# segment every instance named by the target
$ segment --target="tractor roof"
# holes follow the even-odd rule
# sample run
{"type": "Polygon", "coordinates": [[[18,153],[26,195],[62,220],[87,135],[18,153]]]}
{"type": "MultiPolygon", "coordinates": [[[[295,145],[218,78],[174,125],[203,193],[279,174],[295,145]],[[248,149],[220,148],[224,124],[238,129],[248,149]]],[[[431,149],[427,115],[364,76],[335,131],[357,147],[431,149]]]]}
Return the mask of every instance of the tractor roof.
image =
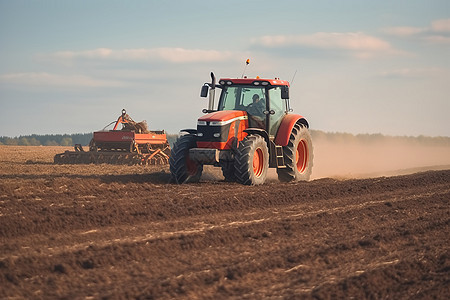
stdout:
{"type": "Polygon", "coordinates": [[[263,79],[258,77],[256,78],[223,78],[218,81],[222,85],[253,85],[257,86],[261,85],[265,86],[269,85],[276,86],[289,86],[289,82],[284,80],[280,80],[279,78],[271,79],[263,79]]]}

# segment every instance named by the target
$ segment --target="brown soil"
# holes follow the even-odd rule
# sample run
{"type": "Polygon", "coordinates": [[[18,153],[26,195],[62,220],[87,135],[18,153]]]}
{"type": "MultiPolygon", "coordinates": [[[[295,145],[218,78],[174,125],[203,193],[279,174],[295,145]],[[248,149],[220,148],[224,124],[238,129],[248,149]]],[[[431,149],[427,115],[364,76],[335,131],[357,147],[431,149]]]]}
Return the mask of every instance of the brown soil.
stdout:
{"type": "Polygon", "coordinates": [[[52,165],[52,156],[65,150],[60,147],[22,147],[0,146],[0,298],[134,298],[157,299],[177,298],[204,299],[258,299],[265,298],[322,299],[350,298],[361,299],[449,299],[450,274],[449,231],[450,170],[431,171],[402,176],[340,180],[326,178],[306,182],[283,184],[273,180],[262,186],[252,187],[223,182],[217,170],[209,170],[199,184],[179,185],[169,184],[169,166],[52,165]]]}

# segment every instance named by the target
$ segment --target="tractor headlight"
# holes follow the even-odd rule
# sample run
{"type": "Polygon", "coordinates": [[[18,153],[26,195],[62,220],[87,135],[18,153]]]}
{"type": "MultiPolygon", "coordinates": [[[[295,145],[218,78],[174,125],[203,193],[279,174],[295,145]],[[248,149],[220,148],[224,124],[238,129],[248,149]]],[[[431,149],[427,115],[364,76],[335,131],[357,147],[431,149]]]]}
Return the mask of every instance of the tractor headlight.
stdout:
{"type": "Polygon", "coordinates": [[[198,121],[197,124],[199,126],[206,126],[207,124],[207,122],[205,121],[198,121]]]}
{"type": "Polygon", "coordinates": [[[210,124],[212,126],[222,126],[226,123],[223,121],[211,121],[210,124]]]}
{"type": "Polygon", "coordinates": [[[220,133],[215,133],[214,132],[213,137],[217,138],[220,137],[220,133]]]}

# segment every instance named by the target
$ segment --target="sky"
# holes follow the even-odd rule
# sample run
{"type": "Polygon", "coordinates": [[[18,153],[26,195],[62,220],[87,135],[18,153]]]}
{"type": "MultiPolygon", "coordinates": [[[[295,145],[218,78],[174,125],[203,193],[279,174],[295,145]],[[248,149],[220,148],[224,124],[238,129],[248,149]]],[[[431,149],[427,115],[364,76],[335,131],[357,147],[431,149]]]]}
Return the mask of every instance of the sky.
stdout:
{"type": "Polygon", "coordinates": [[[135,121],[146,120],[152,130],[164,129],[169,133],[178,133],[180,129],[196,128],[196,120],[207,106],[207,100],[199,97],[202,84],[209,81],[211,70],[218,77],[241,77],[244,71],[247,77],[280,78],[291,82],[291,105],[295,112],[307,118],[311,129],[330,132],[367,133],[407,136],[450,136],[450,0],[346,0],[212,1],[172,1],[62,0],[44,1],[0,0],[0,136],[12,137],[35,134],[87,133],[100,130],[119,116],[123,107],[135,121]],[[251,63],[245,68],[247,58],[251,63]]]}

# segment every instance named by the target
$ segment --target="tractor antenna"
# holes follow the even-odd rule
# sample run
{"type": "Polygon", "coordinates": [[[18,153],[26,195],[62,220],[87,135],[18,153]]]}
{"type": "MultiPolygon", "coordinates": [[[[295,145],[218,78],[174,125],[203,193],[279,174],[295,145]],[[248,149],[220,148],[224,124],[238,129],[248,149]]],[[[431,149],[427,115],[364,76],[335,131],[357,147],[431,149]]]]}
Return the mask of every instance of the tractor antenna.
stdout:
{"type": "Polygon", "coordinates": [[[297,70],[295,70],[295,72],[291,80],[290,84],[292,87],[293,83],[293,82],[297,73],[297,70]]]}
{"type": "Polygon", "coordinates": [[[245,73],[246,69],[250,62],[250,59],[247,59],[246,62],[243,73],[242,74],[241,78],[243,78],[245,73]]]}

